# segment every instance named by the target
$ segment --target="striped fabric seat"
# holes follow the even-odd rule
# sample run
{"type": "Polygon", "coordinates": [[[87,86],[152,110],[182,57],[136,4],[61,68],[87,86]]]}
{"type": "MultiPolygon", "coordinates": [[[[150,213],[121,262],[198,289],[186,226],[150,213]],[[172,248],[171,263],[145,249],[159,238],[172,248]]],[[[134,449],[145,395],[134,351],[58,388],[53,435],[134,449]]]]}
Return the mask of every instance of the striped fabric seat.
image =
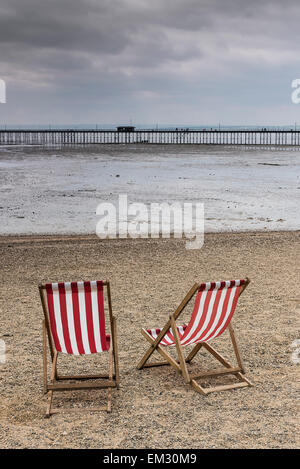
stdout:
{"type": "Polygon", "coordinates": [[[49,318],[51,332],[55,347],[57,351],[67,354],[80,355],[97,353],[109,350],[110,342],[110,336],[105,333],[104,297],[103,294],[103,282],[99,281],[91,281],[87,282],[76,282],[56,283],[46,284],[46,289],[49,318]]]}
{"type": "MultiPolygon", "coordinates": [[[[171,329],[169,329],[169,330],[164,337],[160,343],[162,345],[168,346],[169,345],[174,345],[174,338],[171,329]]],[[[147,329],[146,332],[154,339],[156,339],[162,329],[158,328],[153,328],[155,329],[147,329]]],[[[184,325],[182,326],[178,326],[177,328],[179,336],[180,337],[182,336],[187,326],[188,325],[184,325]]]]}
{"type": "MultiPolygon", "coordinates": [[[[240,292],[241,286],[245,284],[246,280],[234,280],[230,281],[201,283],[198,289],[192,314],[191,319],[188,325],[178,326],[178,332],[180,341],[182,346],[186,346],[200,342],[207,342],[221,335],[225,330],[230,322],[235,310],[240,292]]],[[[175,343],[171,328],[161,341],[159,345],[168,346],[174,346],[175,343]]],[[[156,339],[161,329],[143,329],[154,339],[156,339]]]]}

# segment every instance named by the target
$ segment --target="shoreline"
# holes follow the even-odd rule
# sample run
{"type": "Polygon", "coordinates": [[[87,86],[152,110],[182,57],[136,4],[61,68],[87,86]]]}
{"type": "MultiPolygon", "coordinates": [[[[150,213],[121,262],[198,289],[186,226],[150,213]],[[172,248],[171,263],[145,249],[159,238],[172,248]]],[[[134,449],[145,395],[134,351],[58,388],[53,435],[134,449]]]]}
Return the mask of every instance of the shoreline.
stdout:
{"type": "MultiPolygon", "coordinates": [[[[189,239],[184,236],[177,238],[171,235],[170,238],[162,238],[161,236],[158,238],[134,238],[129,236],[125,238],[118,237],[114,238],[107,238],[103,239],[98,237],[96,234],[92,233],[80,234],[82,233],[67,233],[59,234],[61,233],[29,234],[15,234],[0,234],[0,243],[3,242],[15,239],[15,241],[31,241],[35,239],[41,241],[49,239],[53,240],[57,239],[62,240],[74,239],[79,240],[88,240],[97,239],[102,242],[125,241],[166,241],[170,240],[181,241],[179,240],[185,241],[189,239]]],[[[226,236],[231,235],[241,235],[243,234],[252,236],[257,235],[277,234],[300,233],[300,229],[292,229],[288,230],[285,229],[281,230],[251,230],[229,231],[212,231],[204,233],[204,241],[206,236],[218,235],[222,235],[226,236]]]]}

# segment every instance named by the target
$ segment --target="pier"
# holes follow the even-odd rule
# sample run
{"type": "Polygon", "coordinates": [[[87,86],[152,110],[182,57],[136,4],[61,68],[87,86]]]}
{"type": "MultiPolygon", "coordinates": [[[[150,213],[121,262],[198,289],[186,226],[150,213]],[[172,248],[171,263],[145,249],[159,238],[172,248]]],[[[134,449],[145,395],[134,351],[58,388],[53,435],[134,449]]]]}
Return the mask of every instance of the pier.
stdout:
{"type": "Polygon", "coordinates": [[[0,145],[38,145],[42,146],[61,145],[123,144],[156,144],[163,145],[167,144],[194,145],[239,145],[256,146],[260,145],[267,146],[300,146],[300,130],[270,130],[266,129],[258,130],[191,130],[187,129],[161,130],[142,130],[136,129],[128,131],[129,130],[120,130],[88,129],[81,130],[69,129],[44,129],[40,130],[0,129],[0,145]]]}

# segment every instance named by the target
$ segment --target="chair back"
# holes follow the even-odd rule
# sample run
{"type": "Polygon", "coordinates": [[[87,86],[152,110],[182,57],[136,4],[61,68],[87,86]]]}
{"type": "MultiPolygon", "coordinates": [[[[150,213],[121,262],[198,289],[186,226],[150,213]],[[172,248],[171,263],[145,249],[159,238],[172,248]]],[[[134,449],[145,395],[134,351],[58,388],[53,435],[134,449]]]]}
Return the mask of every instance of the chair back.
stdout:
{"type": "Polygon", "coordinates": [[[235,310],[240,292],[243,285],[249,281],[245,280],[231,280],[233,281],[209,282],[200,284],[196,297],[191,319],[180,339],[182,345],[187,345],[199,342],[205,342],[213,339],[219,336],[225,331],[231,320],[235,310]]]}
{"type": "Polygon", "coordinates": [[[59,352],[67,354],[80,355],[90,354],[102,352],[108,350],[109,346],[109,342],[106,337],[105,326],[103,281],[86,281],[82,282],[50,283],[45,285],[49,319],[49,325],[55,348],[59,352]]]}

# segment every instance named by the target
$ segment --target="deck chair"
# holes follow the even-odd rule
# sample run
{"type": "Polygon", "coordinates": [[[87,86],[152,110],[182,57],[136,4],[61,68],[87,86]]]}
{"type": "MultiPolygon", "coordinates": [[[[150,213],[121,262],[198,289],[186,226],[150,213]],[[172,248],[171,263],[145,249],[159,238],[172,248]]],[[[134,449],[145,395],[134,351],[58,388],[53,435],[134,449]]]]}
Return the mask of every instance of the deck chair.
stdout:
{"type": "Polygon", "coordinates": [[[252,386],[251,382],[244,376],[245,371],[231,322],[240,295],[248,285],[250,281],[247,277],[245,280],[238,280],[196,284],[189,291],[174,313],[170,315],[169,319],[163,328],[147,329],[142,328],[141,332],[151,345],[138,365],[138,369],[155,366],[169,365],[182,375],[186,383],[190,384],[196,391],[204,395],[212,392],[252,386]],[[221,363],[224,367],[195,374],[190,374],[187,366],[193,359],[202,347],[221,363]],[[208,343],[220,336],[228,328],[238,366],[234,366],[230,363],[208,343]],[[203,387],[195,380],[218,376],[232,374],[237,378],[238,382],[231,384],[225,384],[213,387],[203,387]],[[190,320],[187,325],[179,326],[175,322],[196,293],[195,302],[190,320]],[[154,351],[158,352],[166,361],[146,363],[154,351]],[[173,346],[177,349],[178,360],[174,359],[165,349],[173,346]],[[183,348],[190,345],[194,346],[188,355],[184,357],[183,348]]]}
{"type": "MultiPolygon", "coordinates": [[[[107,407],[92,407],[91,410],[106,410],[111,413],[111,405],[112,389],[115,387],[119,388],[119,374],[117,341],[116,320],[112,313],[110,286],[109,282],[95,281],[81,282],[51,283],[44,285],[38,285],[44,314],[43,327],[43,364],[44,394],[48,393],[48,402],[46,417],[50,417],[52,414],[60,412],[61,410],[52,408],[53,391],[81,390],[106,388],[108,392],[107,407]],[[58,354],[77,355],[88,355],[107,351],[109,355],[109,369],[108,374],[96,375],[63,376],[58,374],[57,369],[58,354]],[[111,335],[106,334],[105,327],[104,300],[104,287],[106,287],[111,335]],[[48,383],[47,370],[47,335],[52,364],[51,369],[50,383],[48,383]]],[[[77,408],[63,410],[83,410],[77,408]]]]}

